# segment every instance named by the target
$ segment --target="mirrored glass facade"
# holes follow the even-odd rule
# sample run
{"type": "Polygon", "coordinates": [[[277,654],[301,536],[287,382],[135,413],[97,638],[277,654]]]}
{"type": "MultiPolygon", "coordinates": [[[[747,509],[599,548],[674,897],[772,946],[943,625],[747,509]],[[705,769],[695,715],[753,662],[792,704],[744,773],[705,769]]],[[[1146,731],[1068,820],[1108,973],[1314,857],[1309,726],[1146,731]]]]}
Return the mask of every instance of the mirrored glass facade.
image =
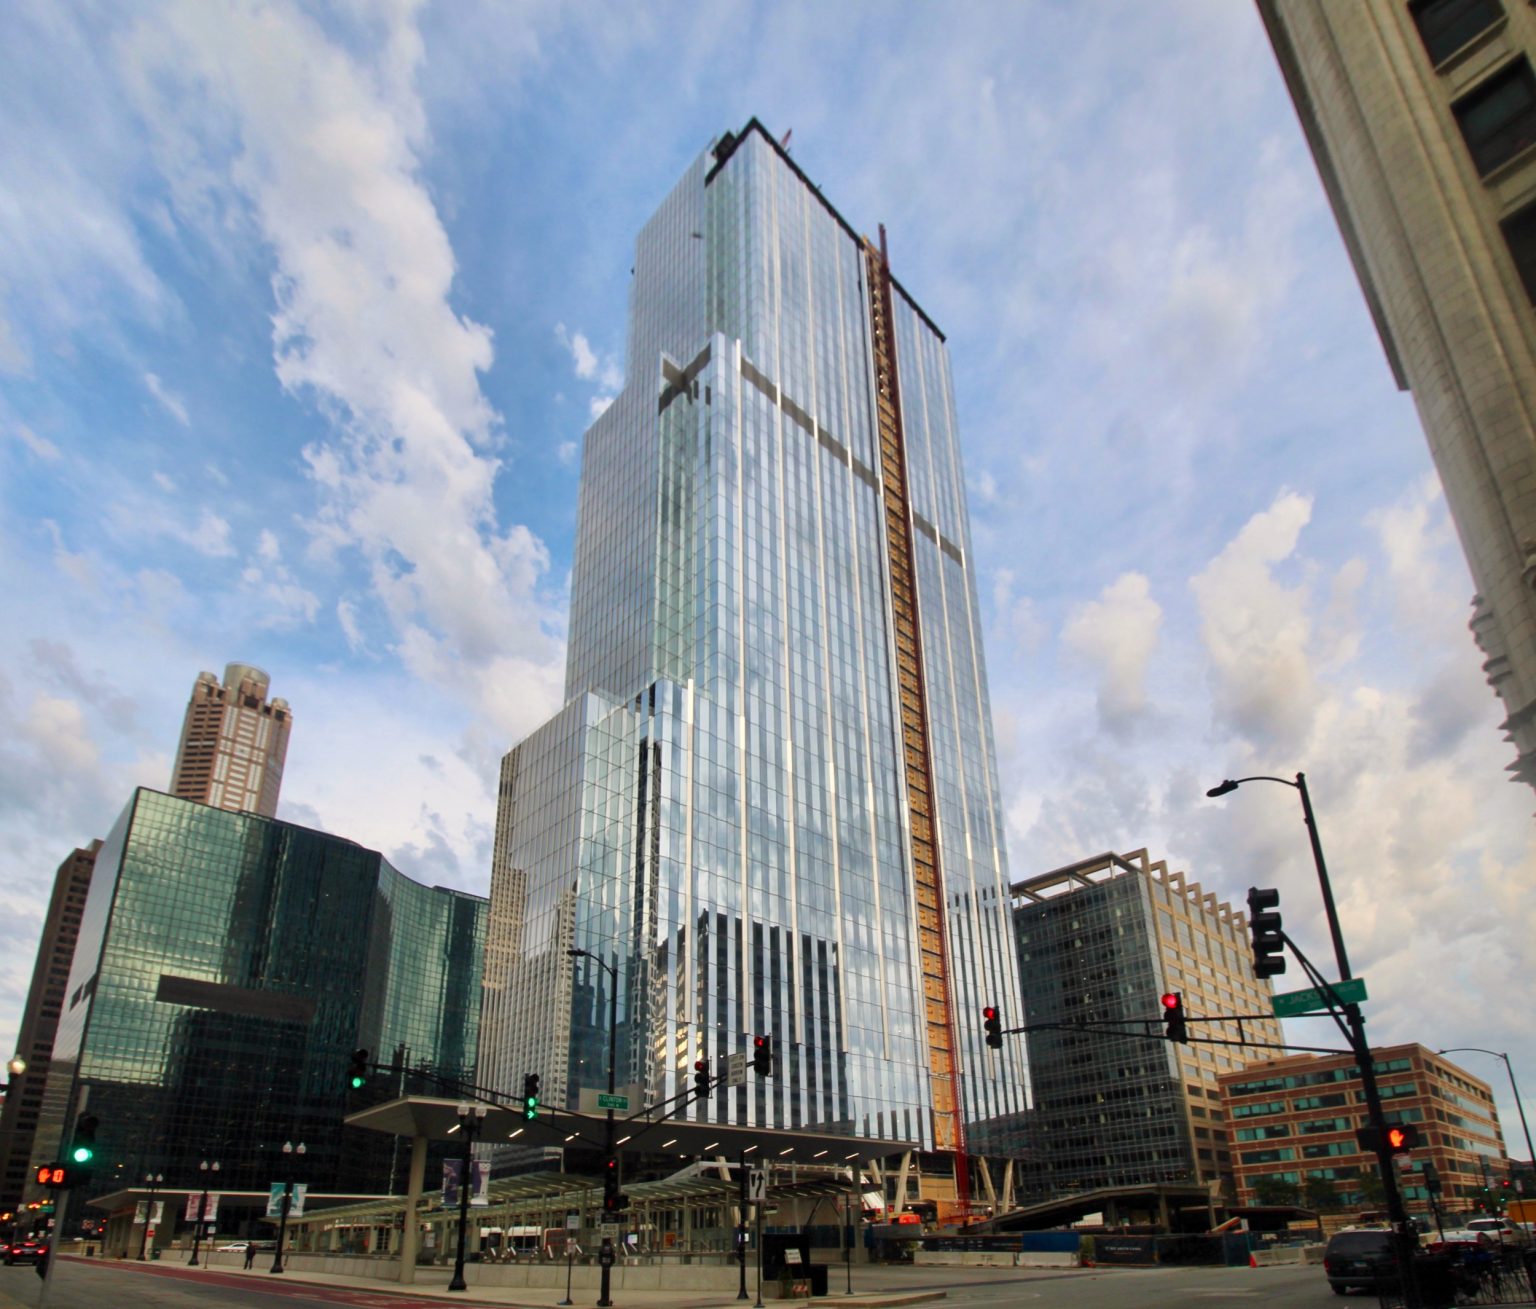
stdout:
{"type": "Polygon", "coordinates": [[[1023,1110],[1023,1074],[1015,1052],[986,1050],[979,1009],[1017,991],[1003,833],[953,397],[943,337],[897,284],[890,296],[905,446],[894,454],[880,430],[870,284],[877,251],[854,232],[755,122],[697,160],[642,232],[637,244],[625,389],[585,436],[565,710],[508,755],[503,768],[486,973],[485,1059],[503,1086],[539,1070],[550,1098],[606,1085],[610,1012],[616,1021],[616,1081],[662,1101],[691,1085],[694,1060],[746,1052],[757,1033],[775,1039],[779,1075],[718,1091],[687,1114],[741,1125],[804,1126],[985,1151],[989,1124],[1023,1110]],[[926,887],[914,861],[913,738],[932,800],[916,824],[931,834],[938,884],[926,887]],[[888,495],[897,472],[905,479],[907,547],[894,569],[888,495]],[[904,636],[898,614],[916,610],[921,630],[904,636]]]}
{"type": "Polygon", "coordinates": [[[395,871],[379,853],[322,832],[139,790],[98,854],[56,1042],[49,1086],[51,1149],[83,1101],[100,1120],[96,1193],[133,1183],[152,1170],[174,1185],[190,1185],[203,1159],[219,1159],[225,1189],[253,1189],[283,1178],[280,1148],[285,1141],[306,1143],[302,1179],[318,1190],[375,1191],[404,1186],[403,1164],[390,1137],[340,1127],[349,1105],[345,1080],[351,1050],[362,1046],[387,1060],[397,1046],[407,1047],[411,1065],[424,1063],[455,1077],[474,1073],[486,905],[482,898],[418,884],[395,871]]]}

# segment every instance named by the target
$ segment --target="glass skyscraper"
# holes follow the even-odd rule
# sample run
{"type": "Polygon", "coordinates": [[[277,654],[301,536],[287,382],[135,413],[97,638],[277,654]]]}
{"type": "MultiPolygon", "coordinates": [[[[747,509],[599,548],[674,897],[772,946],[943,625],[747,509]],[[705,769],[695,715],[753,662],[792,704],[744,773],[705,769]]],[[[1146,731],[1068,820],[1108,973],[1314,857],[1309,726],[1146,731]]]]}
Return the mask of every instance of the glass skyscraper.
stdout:
{"type": "Polygon", "coordinates": [[[346,839],[251,814],[230,812],[140,788],[97,854],[55,1042],[36,1159],[54,1158],[73,1115],[85,1106],[100,1119],[94,1192],[111,1191],[156,1171],[172,1186],[196,1185],[200,1160],[220,1159],[225,1190],[263,1189],[281,1176],[283,1142],[305,1142],[304,1178],[314,1190],[386,1191],[404,1186],[403,1161],[389,1137],[340,1126],[349,1105],[346,1077],[351,1050],[363,1046],[383,1062],[405,1046],[410,1067],[425,1066],[448,1077],[471,1076],[475,1067],[486,900],[416,883],[393,869],[381,855],[346,839]]]}
{"type": "Polygon", "coordinates": [[[748,1051],[755,1035],[773,1038],[778,1075],[718,1089],[683,1112],[710,1122],[819,1129],[916,1143],[925,1150],[986,1154],[992,1126],[1023,1111],[1023,1069],[1014,1048],[986,1049],[979,1010],[1018,994],[1003,828],[954,401],[943,335],[891,275],[882,249],[851,228],[755,120],[699,157],[640,234],[634,265],[625,388],[585,435],[564,709],[503,760],[487,944],[481,1073],[493,1085],[515,1088],[524,1072],[541,1072],[547,1101],[576,1105],[579,1089],[606,1085],[611,1012],[617,1029],[616,1081],[659,1102],[689,1089],[695,1061],[748,1051]]]}

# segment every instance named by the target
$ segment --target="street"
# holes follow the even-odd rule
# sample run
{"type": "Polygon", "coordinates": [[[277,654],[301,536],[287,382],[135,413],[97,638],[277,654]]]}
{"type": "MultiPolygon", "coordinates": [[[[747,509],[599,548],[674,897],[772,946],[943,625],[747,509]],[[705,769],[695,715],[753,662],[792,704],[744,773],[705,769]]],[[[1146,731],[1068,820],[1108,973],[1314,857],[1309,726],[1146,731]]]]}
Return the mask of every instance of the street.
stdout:
{"type": "MultiPolygon", "coordinates": [[[[851,1297],[846,1293],[847,1277],[842,1265],[833,1265],[827,1306],[913,1292],[943,1293],[946,1304],[971,1309],[1037,1305],[1060,1309],[1106,1309],[1133,1304],[1138,1309],[1187,1309],[1190,1305],[1263,1304],[1266,1309],[1317,1309],[1337,1303],[1317,1266],[1257,1268],[971,1269],[902,1266],[853,1268],[851,1297]]],[[[178,1265],[65,1260],[55,1269],[49,1309],[99,1309],[103,1306],[157,1309],[303,1309],[342,1306],[365,1309],[439,1309],[445,1302],[473,1309],[509,1304],[551,1309],[562,1293],[518,1290],[476,1295],[472,1284],[467,1296],[397,1294],[383,1285],[322,1285],[230,1270],[191,1270],[178,1265]]],[[[673,1295],[655,1291],[629,1294],[614,1292],[615,1309],[690,1309],[737,1304],[730,1293],[673,1295]]],[[[42,1285],[30,1266],[0,1268],[0,1309],[38,1306],[42,1285]]],[[[576,1309],[592,1305],[597,1295],[576,1291],[576,1309]]],[[[1374,1305],[1373,1297],[1355,1297],[1360,1304],[1374,1305]]]]}

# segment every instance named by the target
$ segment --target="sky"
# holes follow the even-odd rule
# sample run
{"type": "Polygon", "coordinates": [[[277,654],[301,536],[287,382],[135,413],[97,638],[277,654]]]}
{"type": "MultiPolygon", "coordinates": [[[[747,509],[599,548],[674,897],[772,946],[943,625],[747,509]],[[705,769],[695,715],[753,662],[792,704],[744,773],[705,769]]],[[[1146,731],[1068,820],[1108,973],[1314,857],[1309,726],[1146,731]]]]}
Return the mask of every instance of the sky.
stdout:
{"type": "MultiPolygon", "coordinates": [[[[757,116],[857,230],[887,229],[893,272],[948,337],[965,456],[1012,876],[1020,880],[1102,852],[1146,850],[1239,907],[1251,885],[1278,887],[1287,930],[1317,963],[1332,956],[1296,789],[1255,782],[1218,801],[1204,795],[1222,777],[1306,775],[1372,1040],[1508,1051],[1516,1078],[1536,1087],[1529,942],[1536,938],[1536,797],[1504,772],[1513,758],[1468,628],[1472,587],[1410,398],[1394,385],[1256,12],[1245,0],[762,3],[493,0],[343,2],[10,0],[0,23],[0,588],[0,1047],[14,1040],[54,870],[73,847],[105,835],[137,785],[165,788],[195,676],[237,660],[264,668],[295,714],[279,817],[358,840],[419,881],[487,892],[499,756],[559,707],[582,432],[621,386],[634,236],[692,159],[757,116]]],[[[1462,1062],[1496,1089],[1512,1153],[1524,1153],[1504,1066],[1471,1053],[1462,1062]]],[[[1338,1044],[1315,1020],[1287,1027],[1304,1044],[1338,1044]]]]}

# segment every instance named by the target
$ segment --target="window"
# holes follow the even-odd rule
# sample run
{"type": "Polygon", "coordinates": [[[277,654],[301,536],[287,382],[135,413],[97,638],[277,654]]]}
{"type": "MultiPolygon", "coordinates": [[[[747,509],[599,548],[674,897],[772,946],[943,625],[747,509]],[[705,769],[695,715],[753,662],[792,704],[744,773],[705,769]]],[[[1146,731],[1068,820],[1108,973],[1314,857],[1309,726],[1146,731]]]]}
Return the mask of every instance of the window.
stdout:
{"type": "Polygon", "coordinates": [[[1526,60],[1521,58],[1486,80],[1453,106],[1453,111],[1479,174],[1485,176],[1513,158],[1536,139],[1536,81],[1526,60]]]}
{"type": "Polygon", "coordinates": [[[1536,304],[1536,205],[1531,205],[1508,218],[1501,225],[1518,273],[1532,302],[1536,304]]]}
{"type": "Polygon", "coordinates": [[[1439,65],[1503,16],[1500,0],[1414,0],[1409,9],[1432,64],[1439,65]]]}

